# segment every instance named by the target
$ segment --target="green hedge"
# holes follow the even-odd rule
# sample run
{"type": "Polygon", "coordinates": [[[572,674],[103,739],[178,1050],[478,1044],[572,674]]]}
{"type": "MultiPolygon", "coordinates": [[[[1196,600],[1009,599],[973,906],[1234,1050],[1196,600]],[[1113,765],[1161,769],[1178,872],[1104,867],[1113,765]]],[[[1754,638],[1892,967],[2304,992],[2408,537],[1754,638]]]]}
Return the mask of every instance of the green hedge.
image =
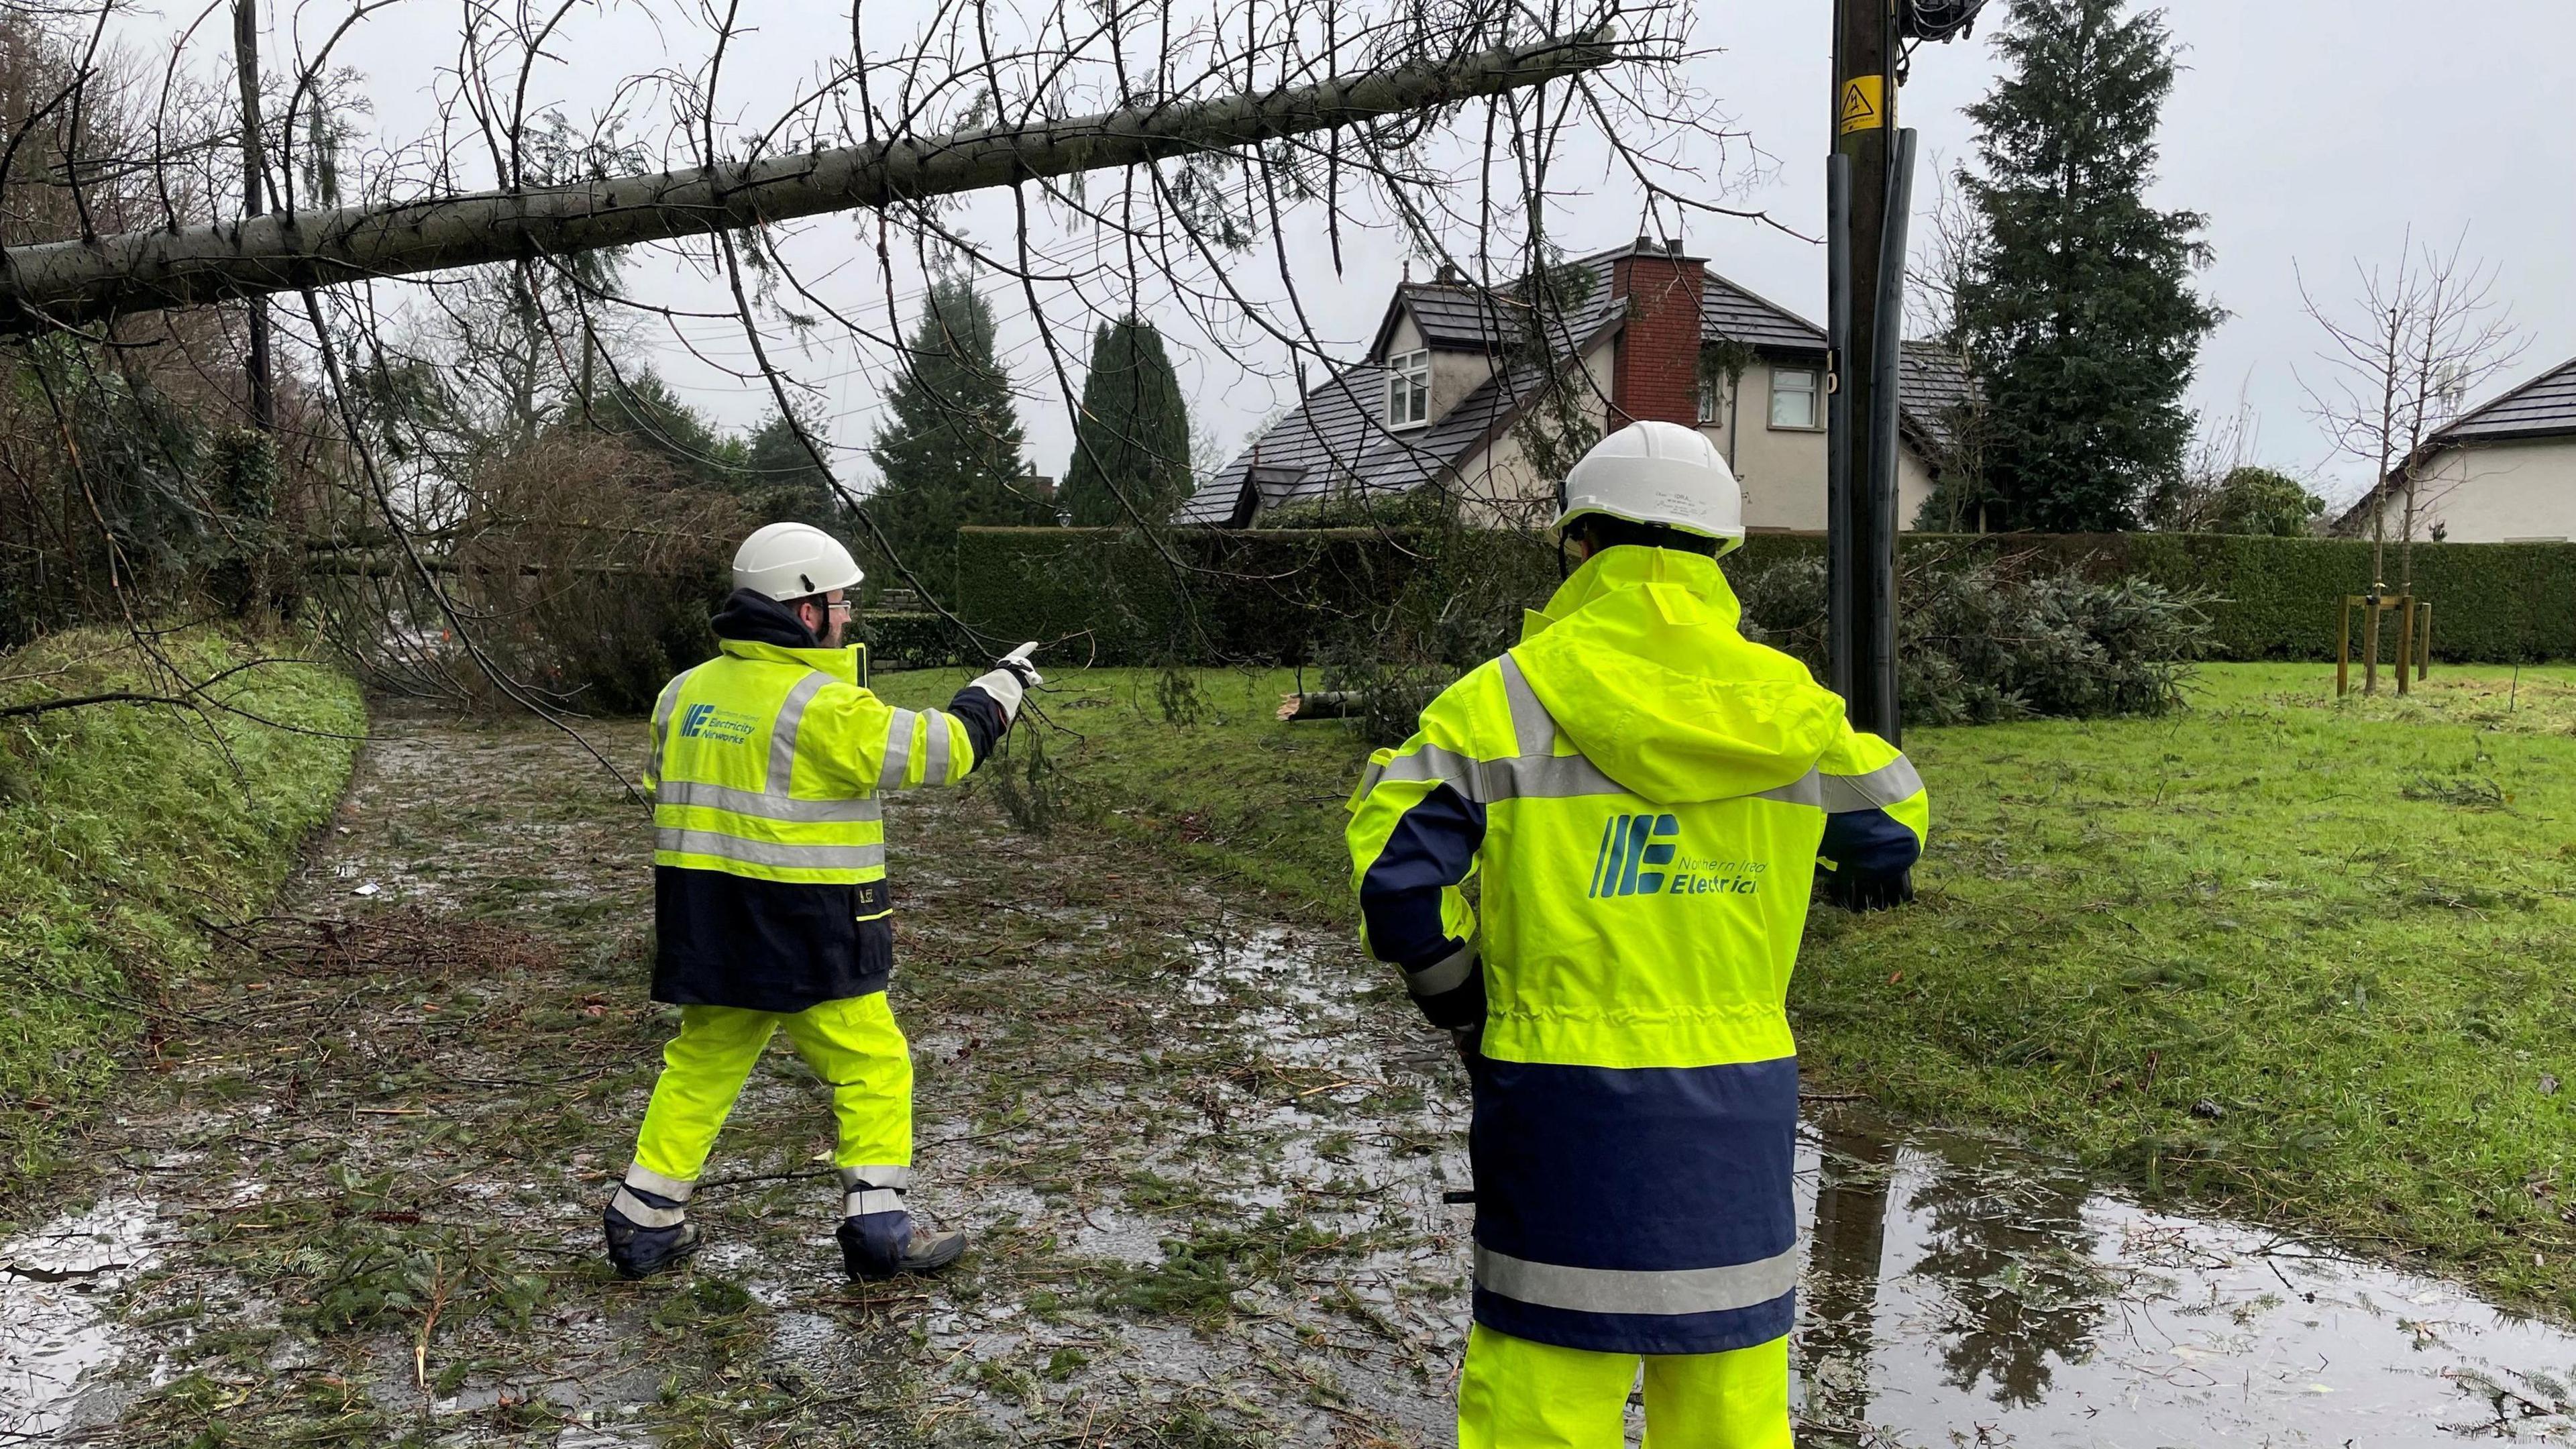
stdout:
{"type": "MultiPolygon", "coordinates": [[[[2029,549],[2079,565],[2094,576],[2135,575],[2175,588],[2198,588],[2219,596],[2210,611],[2215,658],[2242,660],[2332,658],[2342,597],[2363,592],[2372,580],[2368,541],[2187,534],[2138,533],[2113,535],[2001,536],[1907,542],[1914,548],[1947,541],[1987,549],[2029,549]]],[[[2433,652],[2445,660],[2498,662],[2576,657],[2576,544],[2418,543],[2414,551],[2414,593],[2434,606],[2433,652]]],[[[2387,555],[2387,577],[2393,581],[2399,567],[2395,548],[2387,555]]]]}
{"type": "MultiPolygon", "coordinates": [[[[1123,529],[970,528],[960,531],[956,593],[962,618],[988,636],[1063,641],[1051,656],[1120,665],[1178,662],[1308,663],[1335,633],[1388,608],[1406,584],[1430,569],[1478,579],[1534,606],[1557,581],[1553,548],[1527,535],[1367,529],[1183,531],[1149,542],[1123,529]]],[[[2341,599],[2370,583],[2370,545],[2365,541],[2136,532],[2104,535],[1906,535],[1903,549],[2028,556],[2039,565],[2071,564],[2096,577],[2139,576],[2166,586],[2211,592],[2212,657],[2237,660],[2332,658],[2341,599]]],[[[2509,661],[2576,657],[2576,544],[2417,544],[2414,561],[2417,597],[2434,604],[2434,653],[2445,661],[2509,661]]],[[[1729,561],[1731,572],[1824,548],[1819,534],[1757,534],[1729,561]]]]}
{"type": "Polygon", "coordinates": [[[859,638],[867,644],[870,670],[898,670],[938,667],[964,663],[962,643],[953,627],[938,614],[927,612],[864,613],[859,620],[859,638]]]}

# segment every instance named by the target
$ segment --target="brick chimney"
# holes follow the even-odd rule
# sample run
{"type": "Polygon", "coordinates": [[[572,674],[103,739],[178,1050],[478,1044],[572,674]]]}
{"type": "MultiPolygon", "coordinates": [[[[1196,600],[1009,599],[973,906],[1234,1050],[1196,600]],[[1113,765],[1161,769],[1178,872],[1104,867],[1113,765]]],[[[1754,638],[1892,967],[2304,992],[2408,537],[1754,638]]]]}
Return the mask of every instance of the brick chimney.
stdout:
{"type": "Polygon", "coordinates": [[[1632,249],[1610,261],[1610,284],[1613,297],[1624,300],[1625,323],[1615,342],[1608,427],[1613,430],[1632,421],[1663,420],[1694,427],[1698,425],[1698,386],[1704,259],[1682,255],[1678,240],[1662,244],[1641,236],[1632,249]]]}

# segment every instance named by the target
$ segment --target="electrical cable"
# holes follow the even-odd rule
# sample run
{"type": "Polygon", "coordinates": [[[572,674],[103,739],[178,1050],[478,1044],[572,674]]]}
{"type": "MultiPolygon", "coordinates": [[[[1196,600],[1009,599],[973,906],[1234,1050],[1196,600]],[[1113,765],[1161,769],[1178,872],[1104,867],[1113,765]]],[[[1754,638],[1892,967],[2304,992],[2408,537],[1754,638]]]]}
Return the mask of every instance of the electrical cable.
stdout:
{"type": "Polygon", "coordinates": [[[1898,33],[1906,40],[1944,42],[1968,36],[1985,0],[1900,0],[1897,13],[1898,33]]]}

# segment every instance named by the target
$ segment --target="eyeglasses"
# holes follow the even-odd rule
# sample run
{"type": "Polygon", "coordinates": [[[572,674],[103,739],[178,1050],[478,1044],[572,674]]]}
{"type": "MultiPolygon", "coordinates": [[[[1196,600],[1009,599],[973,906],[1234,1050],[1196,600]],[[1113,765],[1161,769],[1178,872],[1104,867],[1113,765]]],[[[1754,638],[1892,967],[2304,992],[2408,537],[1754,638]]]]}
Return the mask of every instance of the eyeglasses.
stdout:
{"type": "Polygon", "coordinates": [[[845,613],[855,613],[855,601],[845,599],[841,601],[827,601],[827,610],[845,613]]]}

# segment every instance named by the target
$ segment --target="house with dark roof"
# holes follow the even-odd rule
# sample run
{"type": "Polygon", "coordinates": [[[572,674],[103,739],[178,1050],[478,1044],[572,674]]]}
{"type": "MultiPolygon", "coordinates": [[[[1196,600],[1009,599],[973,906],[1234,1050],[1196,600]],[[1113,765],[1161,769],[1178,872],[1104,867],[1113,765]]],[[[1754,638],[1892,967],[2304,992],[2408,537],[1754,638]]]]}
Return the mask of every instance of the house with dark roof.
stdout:
{"type": "MultiPolygon", "coordinates": [[[[2412,460],[2416,479],[2416,537],[2429,538],[2437,528],[2447,542],[2535,542],[2576,540],[2576,358],[2571,360],[2462,415],[2429,437],[2412,460]]],[[[2401,537],[2405,508],[2402,466],[2335,521],[2337,533],[2368,537],[2373,510],[2383,510],[2387,538],[2401,537]]]]}
{"type": "MultiPolygon", "coordinates": [[[[1314,388],[1182,506],[1182,522],[1247,528],[1284,505],[1346,497],[1393,498],[1430,485],[1455,491],[1473,518],[1500,525],[1542,524],[1552,511],[1558,478],[1543,475],[1524,450],[1525,422],[1542,423],[1555,409],[1540,410],[1551,365],[1571,386],[1559,395],[1601,431],[1652,418],[1698,427],[1726,454],[1743,490],[1746,525],[1756,531],[1821,530],[1826,523],[1826,340],[1823,328],[1709,271],[1677,245],[1641,239],[1632,246],[1582,259],[1573,301],[1539,309],[1520,290],[1479,286],[1452,275],[1397,287],[1366,357],[1314,388]]],[[[1899,521],[1909,527],[1936,479],[1971,384],[1955,358],[1928,345],[1909,343],[1901,361],[1899,521]]]]}

